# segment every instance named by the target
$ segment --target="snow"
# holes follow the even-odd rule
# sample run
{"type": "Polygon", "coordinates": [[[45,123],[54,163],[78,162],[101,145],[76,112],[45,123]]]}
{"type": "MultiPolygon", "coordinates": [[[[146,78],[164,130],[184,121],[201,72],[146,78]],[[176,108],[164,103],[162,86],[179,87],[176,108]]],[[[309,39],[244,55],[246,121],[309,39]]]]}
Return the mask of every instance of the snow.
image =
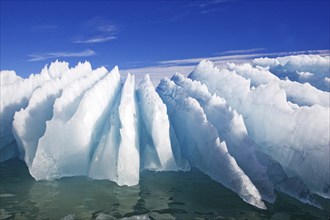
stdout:
{"type": "Polygon", "coordinates": [[[25,161],[31,175],[37,180],[51,180],[71,176],[87,176],[94,179],[103,179],[113,181],[120,185],[132,186],[139,184],[139,176],[144,170],[163,171],[189,171],[191,167],[197,168],[219,183],[230,189],[248,203],[262,209],[266,208],[265,201],[272,203],[276,200],[276,190],[281,191],[305,203],[320,207],[316,194],[330,199],[330,129],[329,56],[311,55],[300,55],[283,57],[254,59],[251,63],[230,63],[219,68],[209,61],[202,61],[187,78],[180,74],[174,74],[171,79],[164,78],[155,90],[149,75],[146,75],[139,85],[135,85],[135,75],[128,74],[125,80],[121,79],[118,67],[113,68],[109,73],[104,67],[93,70],[89,62],[81,63],[70,69],[68,63],[57,61],[43,68],[40,74],[34,74],[24,80],[13,71],[1,71],[1,129],[0,162],[17,157],[25,161]]]}

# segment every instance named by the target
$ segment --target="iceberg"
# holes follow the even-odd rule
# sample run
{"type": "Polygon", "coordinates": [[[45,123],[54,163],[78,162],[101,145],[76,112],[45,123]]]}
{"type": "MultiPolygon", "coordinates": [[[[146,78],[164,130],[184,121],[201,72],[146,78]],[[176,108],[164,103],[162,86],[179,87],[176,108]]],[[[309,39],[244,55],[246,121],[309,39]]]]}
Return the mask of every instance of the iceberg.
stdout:
{"type": "Polygon", "coordinates": [[[15,113],[13,124],[13,134],[16,140],[21,159],[24,159],[27,165],[31,166],[37,148],[38,142],[45,132],[46,128],[46,122],[52,118],[53,112],[53,106],[56,99],[61,96],[63,89],[71,82],[92,72],[90,64],[86,62],[83,64],[79,63],[77,67],[65,72],[60,79],[45,82],[43,85],[34,91],[30,99],[27,107],[15,113]]]}
{"type": "Polygon", "coordinates": [[[114,100],[113,95],[119,87],[120,77],[118,68],[114,68],[110,73],[100,80],[91,88],[85,92],[74,114],[66,121],[58,123],[50,123],[49,130],[47,126],[45,134],[39,140],[38,145],[32,165],[29,169],[32,176],[38,180],[44,179],[49,180],[66,176],[83,175],[87,175],[89,167],[90,158],[98,139],[99,132],[103,126],[104,119],[108,110],[112,105],[114,100]]]}
{"type": "Polygon", "coordinates": [[[238,113],[242,114],[249,135],[259,148],[260,150],[269,155],[281,164],[286,172],[296,175],[301,178],[306,185],[312,192],[329,198],[330,163],[329,159],[330,147],[330,138],[329,134],[330,128],[329,107],[324,107],[317,104],[310,106],[293,106],[289,104],[285,91],[275,82],[261,85],[255,88],[250,88],[250,79],[246,79],[232,71],[225,69],[220,70],[208,61],[202,61],[190,75],[189,78],[205,83],[210,91],[224,97],[231,106],[236,109],[238,113]]]}
{"type": "Polygon", "coordinates": [[[22,81],[24,79],[17,75],[16,76],[16,72],[11,70],[12,71],[4,70],[2,71],[0,71],[0,78],[1,76],[0,80],[1,86],[6,86],[4,85],[12,84],[16,82],[22,81]]]}
{"type": "Polygon", "coordinates": [[[255,155],[256,148],[257,148],[256,144],[252,141],[248,135],[242,116],[240,115],[228,105],[224,99],[216,95],[211,95],[206,86],[197,81],[194,81],[179,74],[175,74],[171,79],[176,85],[180,86],[182,91],[189,97],[196,98],[204,110],[208,120],[217,129],[219,137],[225,141],[227,145],[229,153],[233,156],[240,167],[249,177],[254,184],[258,189],[263,199],[270,202],[274,202],[276,198],[273,185],[269,179],[266,171],[266,167],[262,166],[255,155]]]}
{"type": "Polygon", "coordinates": [[[68,63],[57,61],[43,68],[40,74],[34,74],[25,80],[12,71],[1,71],[1,129],[0,162],[18,157],[25,162],[32,177],[38,180],[52,181],[58,178],[76,176],[86,176],[90,178],[114,181],[119,185],[135,186],[139,184],[140,173],[148,169],[156,172],[169,171],[189,171],[191,167],[197,168],[214,180],[236,193],[244,201],[261,209],[267,209],[266,204],[276,202],[276,191],[281,191],[303,202],[321,208],[316,195],[330,199],[330,94],[323,83],[329,77],[326,67],[328,56],[313,55],[299,56],[254,59],[249,63],[242,64],[229,63],[220,69],[208,60],[201,61],[188,78],[178,73],[174,74],[171,79],[164,78],[155,89],[148,74],[138,85],[135,81],[135,76],[128,73],[126,78],[122,79],[117,65],[110,71],[103,67],[93,70],[89,62],[79,63],[76,67],[70,68],[68,63]],[[321,84],[316,85],[315,76],[323,80],[321,84]]]}
{"type": "Polygon", "coordinates": [[[241,65],[237,65],[233,63],[228,64],[228,69],[239,75],[251,80],[251,86],[257,87],[264,84],[265,85],[273,82],[279,85],[279,87],[285,91],[288,101],[289,101],[300,106],[310,106],[318,104],[325,107],[329,107],[330,105],[329,93],[318,89],[312,86],[307,82],[304,83],[294,82],[287,78],[284,80],[282,80],[275,75],[270,72],[267,68],[263,68],[259,66],[254,67],[250,64],[246,63],[241,65]]]}
{"type": "Polygon", "coordinates": [[[261,200],[261,196],[259,192],[245,173],[241,170],[236,161],[229,153],[225,142],[221,142],[216,129],[208,120],[202,108],[196,99],[190,97],[186,98],[178,91],[174,83],[164,78],[156,89],[169,109],[169,114],[179,141],[184,157],[188,159],[189,163],[195,166],[215,180],[221,183],[235,192],[245,201],[259,208],[265,208],[264,204],[261,200]],[[217,169],[221,167],[224,169],[217,169]]]}
{"type": "Polygon", "coordinates": [[[46,66],[43,68],[40,74],[34,74],[30,75],[28,79],[20,80],[17,76],[13,76],[13,72],[10,73],[6,72],[1,72],[1,82],[3,78],[5,83],[1,83],[0,112],[0,118],[1,122],[0,131],[0,162],[7,160],[14,157],[17,157],[19,154],[12,131],[12,126],[13,118],[16,112],[23,108],[26,108],[33,93],[37,88],[41,86],[47,81],[53,80],[60,78],[63,73],[69,70],[68,63],[64,62],[57,62],[52,63],[49,68],[46,66]]]}

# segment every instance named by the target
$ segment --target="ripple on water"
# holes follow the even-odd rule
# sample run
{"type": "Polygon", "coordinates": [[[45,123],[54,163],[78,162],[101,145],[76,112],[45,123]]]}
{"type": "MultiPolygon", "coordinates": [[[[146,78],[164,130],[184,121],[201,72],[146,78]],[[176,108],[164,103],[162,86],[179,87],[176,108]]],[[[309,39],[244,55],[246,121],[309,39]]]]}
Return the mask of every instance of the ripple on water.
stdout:
{"type": "Polygon", "coordinates": [[[1,164],[0,195],[1,204],[0,211],[0,219],[62,219],[66,220],[75,219],[208,219],[325,219],[329,218],[330,200],[323,200],[323,207],[329,207],[324,211],[311,206],[303,204],[282,193],[277,193],[277,201],[273,204],[267,204],[268,210],[260,210],[245,203],[234,193],[195,169],[189,172],[153,172],[145,171],[141,173],[140,185],[132,187],[120,187],[113,182],[94,180],[83,177],[63,178],[53,182],[36,182],[30,175],[24,163],[18,160],[12,160],[1,164]]]}

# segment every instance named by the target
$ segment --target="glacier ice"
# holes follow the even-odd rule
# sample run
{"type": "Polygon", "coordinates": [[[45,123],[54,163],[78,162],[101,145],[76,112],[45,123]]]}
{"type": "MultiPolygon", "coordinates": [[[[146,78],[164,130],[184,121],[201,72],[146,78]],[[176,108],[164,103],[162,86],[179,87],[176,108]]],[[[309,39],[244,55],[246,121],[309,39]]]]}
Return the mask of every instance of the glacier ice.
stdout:
{"type": "Polygon", "coordinates": [[[166,170],[177,170],[177,166],[175,161],[171,147],[170,134],[170,128],[166,105],[162,101],[156,92],[150,80],[149,74],[147,75],[140,84],[138,88],[138,95],[141,112],[142,120],[141,126],[145,125],[145,129],[140,129],[146,133],[140,135],[141,139],[145,139],[143,146],[146,147],[142,150],[141,148],[141,153],[143,157],[144,168],[147,169],[163,171],[166,170]]]}
{"type": "Polygon", "coordinates": [[[191,97],[184,97],[177,89],[174,83],[169,80],[163,79],[157,89],[158,92],[168,107],[169,109],[169,115],[183,151],[183,155],[188,159],[189,163],[193,165],[217,181],[236,192],[243,200],[260,208],[265,208],[264,204],[261,200],[260,194],[256,188],[250,180],[237,164],[236,161],[229,153],[225,142],[221,142],[216,129],[211,123],[209,123],[203,109],[200,105],[197,100],[191,97]],[[224,168],[221,170],[216,168],[220,167],[224,168]]]}
{"type": "Polygon", "coordinates": [[[266,173],[266,168],[261,165],[254,154],[255,148],[255,143],[249,138],[242,116],[225,103],[227,102],[222,98],[218,96],[210,94],[206,86],[197,81],[194,81],[179,74],[175,74],[171,79],[187,94],[185,95],[196,99],[200,104],[205,112],[207,118],[216,128],[220,138],[226,142],[229,152],[236,160],[238,164],[246,174],[250,177],[251,181],[255,184],[264,200],[271,202],[275,202],[275,196],[273,184],[270,181],[266,173]]]}
{"type": "Polygon", "coordinates": [[[138,131],[139,132],[138,126],[139,114],[137,106],[135,86],[135,77],[129,74],[128,75],[122,89],[120,104],[118,109],[119,115],[120,125],[121,123],[120,134],[121,140],[118,151],[118,158],[117,162],[118,170],[118,179],[117,183],[120,185],[134,185],[138,184],[139,180],[140,162],[140,156],[139,152],[140,148],[138,131]]]}
{"type": "Polygon", "coordinates": [[[1,86],[3,86],[14,83],[20,81],[24,80],[20,77],[21,76],[16,75],[15,71],[7,71],[5,70],[0,72],[0,75],[1,79],[0,77],[1,86]]]}
{"type": "Polygon", "coordinates": [[[280,163],[287,172],[299,176],[312,192],[329,197],[330,161],[329,162],[330,144],[329,130],[330,122],[329,107],[324,107],[319,105],[307,106],[295,106],[293,109],[287,101],[286,92],[276,83],[262,84],[254,89],[250,89],[250,80],[246,79],[232,71],[226,69],[220,70],[207,61],[202,61],[190,75],[189,77],[195,80],[198,80],[206,84],[209,90],[225,98],[230,105],[238,111],[243,116],[249,135],[259,147],[259,149],[269,155],[280,163]]]}
{"type": "MultiPolygon", "coordinates": [[[[16,80],[17,76],[8,77],[8,72],[1,76],[1,81],[4,79],[4,86],[2,82],[1,84],[0,115],[1,124],[0,131],[0,162],[15,157],[19,155],[12,132],[12,123],[15,112],[19,111],[21,109],[26,107],[33,93],[33,91],[39,87],[47,81],[60,78],[63,73],[69,70],[68,66],[69,64],[65,62],[57,62],[52,63],[48,69],[46,65],[43,69],[40,74],[34,74],[30,75],[28,79],[20,80],[21,79],[16,80]],[[12,80],[8,80],[9,77],[12,80]],[[16,78],[13,81],[12,78],[16,78]]],[[[9,75],[13,75],[12,71],[9,75]]]]}
{"type": "Polygon", "coordinates": [[[251,80],[251,86],[257,87],[263,84],[268,84],[274,81],[282,89],[286,92],[287,99],[293,103],[297,104],[300,106],[304,105],[311,106],[317,104],[326,107],[330,107],[330,101],[328,93],[320,90],[312,86],[308,82],[304,83],[294,82],[288,79],[281,80],[276,76],[270,72],[267,68],[262,68],[258,66],[254,67],[250,64],[246,63],[241,65],[236,65],[233,63],[228,64],[228,69],[245,78],[251,80]]]}
{"type": "Polygon", "coordinates": [[[32,176],[38,180],[43,179],[50,180],[64,176],[87,175],[89,167],[90,158],[98,139],[99,132],[103,126],[104,118],[106,117],[107,111],[113,103],[115,95],[120,83],[120,76],[117,68],[114,68],[110,73],[100,80],[91,88],[85,92],[74,114],[66,121],[60,121],[61,124],[56,123],[52,123],[49,129],[53,131],[47,132],[48,127],[46,127],[45,135],[39,139],[37,150],[31,166],[29,169],[32,176]]]}
{"type": "MultiPolygon", "coordinates": [[[[27,165],[31,166],[37,148],[38,142],[45,132],[46,126],[46,121],[52,119],[54,101],[61,95],[66,85],[75,80],[88,74],[92,71],[90,64],[86,63],[82,64],[80,62],[77,67],[68,71],[64,72],[61,78],[51,81],[46,82],[34,91],[30,99],[27,107],[15,113],[13,124],[13,134],[16,140],[21,159],[24,159],[27,165]]],[[[104,74],[107,72],[103,70],[104,74]]]]}
{"type": "Polygon", "coordinates": [[[319,55],[291,55],[293,56],[288,56],[272,58],[257,58],[252,61],[252,64],[256,66],[260,66],[268,68],[270,71],[281,78],[287,77],[292,80],[300,82],[307,82],[319,89],[330,92],[330,84],[327,80],[330,76],[330,55],[323,56],[319,55]]]}
{"type": "Polygon", "coordinates": [[[314,193],[326,198],[330,198],[330,94],[327,85],[329,77],[329,56],[311,55],[301,55],[284,57],[255,59],[250,63],[240,64],[230,63],[220,69],[208,61],[202,61],[188,77],[175,73],[171,79],[164,78],[155,90],[148,74],[139,84],[135,84],[135,76],[128,74],[125,80],[121,79],[118,67],[113,68],[109,73],[104,67],[93,70],[89,62],[79,63],[76,67],[70,68],[68,63],[57,61],[43,68],[40,74],[34,74],[25,80],[12,71],[1,71],[1,129],[0,162],[17,157],[25,161],[31,175],[37,180],[51,180],[68,176],[87,176],[94,179],[105,179],[113,181],[120,185],[138,185],[140,173],[144,170],[163,171],[188,171],[191,167],[195,167],[236,193],[246,202],[262,209],[266,208],[265,202],[275,202],[277,189],[303,202],[319,206],[314,193]]]}

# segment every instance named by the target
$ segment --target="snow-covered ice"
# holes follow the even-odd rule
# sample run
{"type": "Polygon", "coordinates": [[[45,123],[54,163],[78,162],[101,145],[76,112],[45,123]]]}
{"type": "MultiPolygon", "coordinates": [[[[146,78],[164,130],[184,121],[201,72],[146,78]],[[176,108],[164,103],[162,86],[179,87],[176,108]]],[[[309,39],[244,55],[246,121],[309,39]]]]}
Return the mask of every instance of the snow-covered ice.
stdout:
{"type": "Polygon", "coordinates": [[[144,170],[163,171],[188,171],[192,167],[196,167],[216,181],[238,194],[244,201],[261,209],[266,208],[265,201],[271,203],[276,200],[276,189],[304,202],[319,207],[315,194],[330,199],[330,96],[329,81],[330,77],[329,56],[313,55],[300,55],[274,58],[258,58],[249,63],[240,64],[230,63],[220,69],[211,62],[202,60],[188,78],[176,73],[171,79],[164,78],[155,90],[148,75],[137,85],[134,75],[128,74],[125,80],[121,79],[118,67],[113,68],[110,72],[103,67],[93,70],[89,62],[81,63],[70,69],[68,63],[57,61],[43,68],[40,74],[34,74],[25,80],[12,71],[1,71],[1,129],[0,162],[17,157],[25,161],[32,176],[37,180],[51,180],[69,176],[87,176],[94,179],[104,179],[113,181],[120,185],[138,185],[140,173],[144,170]]]}

